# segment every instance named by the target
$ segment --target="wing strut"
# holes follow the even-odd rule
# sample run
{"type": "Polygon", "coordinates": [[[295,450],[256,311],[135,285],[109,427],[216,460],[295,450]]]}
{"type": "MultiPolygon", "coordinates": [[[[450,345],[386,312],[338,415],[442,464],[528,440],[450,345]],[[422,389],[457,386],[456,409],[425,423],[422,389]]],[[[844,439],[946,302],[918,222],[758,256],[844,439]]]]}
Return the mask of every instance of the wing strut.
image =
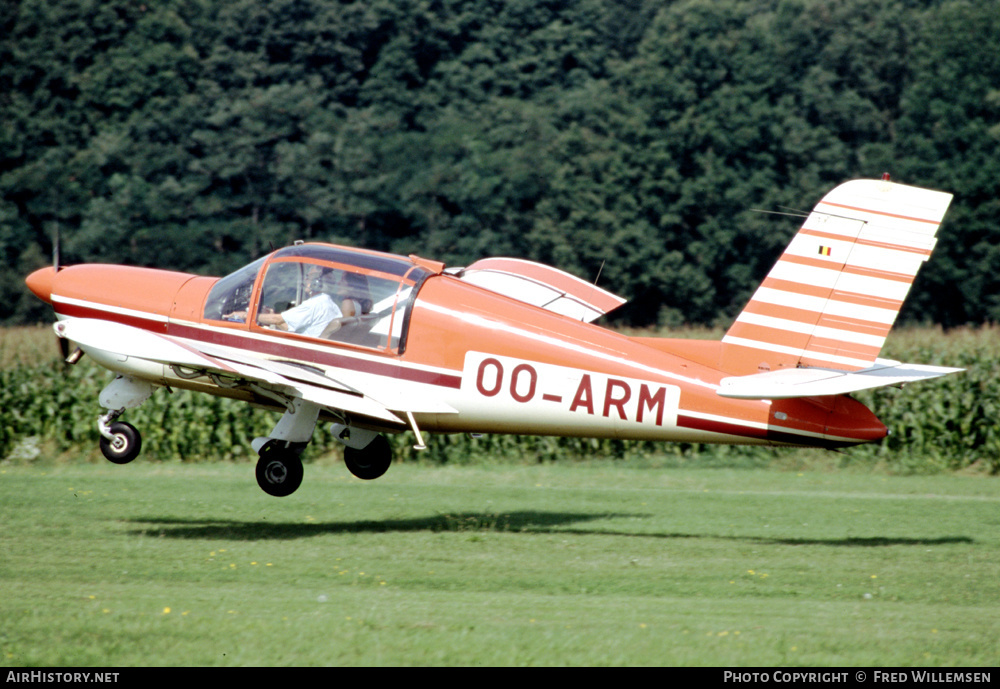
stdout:
{"type": "Polygon", "coordinates": [[[413,448],[419,451],[427,449],[427,447],[422,437],[422,435],[411,411],[406,411],[406,415],[411,428],[416,435],[417,443],[413,448]]]}

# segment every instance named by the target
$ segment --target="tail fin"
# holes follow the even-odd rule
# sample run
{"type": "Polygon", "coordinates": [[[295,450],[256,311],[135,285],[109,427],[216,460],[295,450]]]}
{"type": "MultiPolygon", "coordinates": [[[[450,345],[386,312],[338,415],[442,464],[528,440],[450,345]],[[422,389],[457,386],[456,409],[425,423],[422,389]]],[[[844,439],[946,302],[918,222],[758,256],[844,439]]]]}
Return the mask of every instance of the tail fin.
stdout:
{"type": "Polygon", "coordinates": [[[928,259],[936,243],[935,234],[951,201],[952,194],[874,180],[852,180],[833,189],[816,206],[786,250],[722,340],[721,369],[735,375],[747,375],[787,368],[814,367],[853,371],[873,366],[920,266],[928,259]]]}

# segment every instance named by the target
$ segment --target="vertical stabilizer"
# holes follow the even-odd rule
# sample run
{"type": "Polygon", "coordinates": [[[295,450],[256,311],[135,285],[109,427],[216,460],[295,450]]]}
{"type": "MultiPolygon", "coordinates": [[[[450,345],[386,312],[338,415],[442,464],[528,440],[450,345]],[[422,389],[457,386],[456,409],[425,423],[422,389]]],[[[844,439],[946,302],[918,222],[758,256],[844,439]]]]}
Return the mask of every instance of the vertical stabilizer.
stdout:
{"type": "Polygon", "coordinates": [[[935,235],[953,195],[878,180],[856,180],[842,184],[827,194],[816,206],[781,257],[722,340],[721,366],[724,371],[740,376],[780,369],[811,366],[851,371],[873,366],[920,266],[928,259],[936,243],[935,235]]]}

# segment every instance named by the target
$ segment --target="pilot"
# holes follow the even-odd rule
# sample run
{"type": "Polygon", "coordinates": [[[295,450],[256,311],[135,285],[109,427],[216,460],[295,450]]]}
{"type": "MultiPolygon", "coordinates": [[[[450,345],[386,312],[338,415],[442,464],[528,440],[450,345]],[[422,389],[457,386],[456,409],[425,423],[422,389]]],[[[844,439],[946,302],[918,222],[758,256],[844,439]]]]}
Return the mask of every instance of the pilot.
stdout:
{"type": "MultiPolygon", "coordinates": [[[[333,269],[312,265],[307,270],[304,291],[305,298],[302,303],[282,312],[266,311],[262,310],[257,317],[259,325],[274,326],[281,330],[285,330],[313,337],[319,337],[330,322],[343,316],[341,308],[329,293],[334,288],[328,281],[333,269]]],[[[230,314],[236,318],[246,319],[246,311],[230,314]]]]}

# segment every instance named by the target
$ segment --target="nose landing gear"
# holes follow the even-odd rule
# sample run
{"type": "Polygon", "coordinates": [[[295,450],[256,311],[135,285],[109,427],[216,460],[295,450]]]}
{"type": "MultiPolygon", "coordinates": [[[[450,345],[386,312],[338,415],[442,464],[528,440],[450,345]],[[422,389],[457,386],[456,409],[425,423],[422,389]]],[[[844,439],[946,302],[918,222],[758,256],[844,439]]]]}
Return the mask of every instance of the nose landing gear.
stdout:
{"type": "Polygon", "coordinates": [[[117,464],[126,464],[135,459],[141,451],[141,436],[138,430],[129,423],[115,421],[126,409],[137,407],[150,397],[154,388],[150,383],[127,376],[119,375],[100,392],[99,399],[100,405],[109,411],[99,416],[97,422],[100,435],[100,448],[104,456],[110,461],[117,464]]]}
{"type": "Polygon", "coordinates": [[[103,455],[110,461],[116,464],[127,464],[136,458],[141,450],[141,436],[138,430],[129,423],[121,422],[107,423],[109,417],[113,418],[118,416],[122,410],[116,412],[110,412],[98,418],[98,424],[101,435],[99,443],[103,455]]]}

